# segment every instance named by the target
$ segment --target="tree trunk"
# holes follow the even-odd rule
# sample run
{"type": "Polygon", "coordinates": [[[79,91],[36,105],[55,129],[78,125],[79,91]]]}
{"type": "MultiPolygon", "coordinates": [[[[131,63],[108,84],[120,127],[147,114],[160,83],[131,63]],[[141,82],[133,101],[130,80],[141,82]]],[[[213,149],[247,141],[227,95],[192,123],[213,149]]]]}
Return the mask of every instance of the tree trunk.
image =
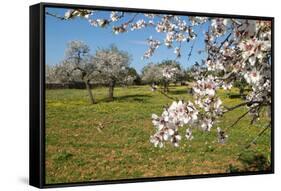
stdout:
{"type": "Polygon", "coordinates": [[[244,88],[241,87],[239,90],[240,96],[243,96],[244,92],[244,88]]]}
{"type": "Polygon", "coordinates": [[[95,104],[96,102],[96,101],[93,96],[89,81],[87,81],[89,80],[85,81],[86,89],[87,89],[90,101],[91,104],[95,104]]]}
{"type": "Polygon", "coordinates": [[[115,84],[115,80],[111,80],[113,81],[110,81],[109,85],[108,100],[111,101],[113,100],[114,96],[114,90],[115,84]]]}
{"type": "Polygon", "coordinates": [[[169,88],[168,87],[169,83],[165,81],[164,82],[164,92],[167,93],[169,92],[169,88]]]}

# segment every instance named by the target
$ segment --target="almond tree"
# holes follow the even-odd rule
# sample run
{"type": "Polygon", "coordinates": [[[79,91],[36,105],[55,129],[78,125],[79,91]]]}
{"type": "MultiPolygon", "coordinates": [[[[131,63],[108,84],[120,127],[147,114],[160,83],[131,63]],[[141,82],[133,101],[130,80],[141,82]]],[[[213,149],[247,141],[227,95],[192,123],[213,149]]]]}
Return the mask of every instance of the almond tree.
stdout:
{"type": "MultiPolygon", "coordinates": [[[[163,76],[163,72],[159,66],[157,65],[159,64],[149,63],[147,65],[143,67],[142,72],[142,81],[147,84],[147,83],[151,84],[151,88],[152,87],[156,84],[160,83],[161,80],[163,76]]],[[[154,90],[153,88],[152,90],[154,90]]]]}
{"type": "Polygon", "coordinates": [[[151,83],[152,86],[159,83],[163,85],[163,90],[166,94],[169,90],[169,83],[174,82],[179,78],[182,74],[181,68],[179,63],[175,61],[171,60],[165,60],[158,64],[156,64],[150,63],[143,68],[142,75],[142,80],[147,83],[151,83]]]}
{"type": "Polygon", "coordinates": [[[90,102],[91,103],[95,105],[96,101],[93,95],[90,82],[99,72],[96,66],[96,64],[94,58],[89,54],[90,50],[89,46],[84,43],[85,42],[79,41],[70,41],[67,45],[67,47],[65,51],[65,57],[63,61],[58,65],[54,68],[55,72],[55,76],[61,80],[59,81],[80,81],[84,82],[85,85],[89,96],[90,102]]]}
{"type": "Polygon", "coordinates": [[[125,79],[124,84],[127,85],[140,85],[141,83],[141,79],[138,73],[135,68],[131,67],[128,67],[127,70],[128,70],[127,77],[125,79]]]}
{"type": "Polygon", "coordinates": [[[124,81],[128,76],[128,69],[131,59],[129,54],[128,53],[118,49],[114,44],[110,48],[97,50],[94,59],[96,63],[97,68],[100,72],[99,76],[98,78],[107,84],[109,88],[108,91],[108,100],[112,101],[114,97],[114,89],[117,83],[120,82],[124,81]]]}
{"type": "Polygon", "coordinates": [[[161,67],[162,75],[162,82],[164,87],[164,91],[165,93],[169,92],[169,84],[172,82],[176,82],[183,74],[182,69],[181,71],[180,63],[176,61],[172,60],[163,60],[159,65],[160,69],[161,67]]]}

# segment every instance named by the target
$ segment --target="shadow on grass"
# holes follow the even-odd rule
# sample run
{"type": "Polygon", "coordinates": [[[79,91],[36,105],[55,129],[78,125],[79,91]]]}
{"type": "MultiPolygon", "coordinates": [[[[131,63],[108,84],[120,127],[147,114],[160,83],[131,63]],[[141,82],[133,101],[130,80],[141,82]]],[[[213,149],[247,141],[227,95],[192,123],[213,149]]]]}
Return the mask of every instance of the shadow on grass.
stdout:
{"type": "Polygon", "coordinates": [[[230,164],[228,170],[228,172],[233,173],[231,172],[254,171],[270,171],[271,169],[271,162],[269,158],[265,155],[261,153],[256,153],[252,151],[246,151],[248,152],[241,153],[241,154],[238,159],[242,165],[242,167],[240,167],[230,164]]]}
{"type": "MultiPolygon", "coordinates": [[[[143,85],[134,85],[130,86],[121,86],[118,88],[131,89],[137,89],[144,88],[147,86],[143,85]]],[[[148,88],[149,88],[149,87],[148,86],[148,88]]]]}
{"type": "Polygon", "coordinates": [[[115,96],[113,100],[109,100],[108,98],[105,98],[99,101],[100,102],[111,102],[115,101],[122,102],[147,102],[149,98],[153,97],[152,96],[143,94],[137,94],[133,95],[128,95],[116,97],[115,96]]]}
{"type": "Polygon", "coordinates": [[[170,88],[170,92],[169,90],[168,94],[175,95],[187,94],[188,90],[187,92],[187,89],[177,90],[171,90],[170,88]]]}
{"type": "Polygon", "coordinates": [[[239,99],[237,98],[245,99],[246,98],[246,94],[241,94],[243,95],[239,94],[230,94],[227,96],[231,99],[239,99]]]}

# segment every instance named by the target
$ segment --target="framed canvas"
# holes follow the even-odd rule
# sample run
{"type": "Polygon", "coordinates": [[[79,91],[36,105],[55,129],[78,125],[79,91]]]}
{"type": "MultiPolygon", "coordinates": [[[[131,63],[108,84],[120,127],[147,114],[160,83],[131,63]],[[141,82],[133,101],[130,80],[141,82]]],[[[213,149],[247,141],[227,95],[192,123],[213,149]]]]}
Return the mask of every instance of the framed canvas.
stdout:
{"type": "Polygon", "coordinates": [[[40,188],[98,184],[119,183],[244,175],[267,174],[274,172],[274,18],[270,17],[173,11],[44,3],[30,6],[30,184],[40,188]]]}

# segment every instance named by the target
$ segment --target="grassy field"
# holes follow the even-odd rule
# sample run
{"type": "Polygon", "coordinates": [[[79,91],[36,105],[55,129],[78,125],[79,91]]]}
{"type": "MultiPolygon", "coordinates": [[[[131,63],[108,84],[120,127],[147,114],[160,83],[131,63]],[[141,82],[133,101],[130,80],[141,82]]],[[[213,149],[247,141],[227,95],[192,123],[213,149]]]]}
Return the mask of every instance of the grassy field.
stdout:
{"type": "MultiPolygon", "coordinates": [[[[95,88],[93,92],[99,103],[94,105],[89,104],[86,90],[78,90],[70,89],[46,91],[46,184],[59,183],[120,179],[150,177],[219,173],[239,171],[258,170],[266,168],[270,165],[270,129],[258,139],[256,144],[245,150],[244,147],[259,133],[269,120],[264,113],[257,125],[250,125],[249,115],[232,128],[227,128],[245,111],[245,107],[228,113],[223,117],[217,125],[226,131],[229,136],[227,144],[218,144],[215,126],[210,133],[203,133],[199,129],[193,131],[194,137],[193,141],[182,140],[178,149],[167,143],[163,149],[155,148],[148,140],[154,132],[151,120],[151,113],[161,114],[163,106],[172,103],[169,99],[157,92],[151,92],[148,86],[135,86],[126,88],[115,88],[115,102],[106,102],[107,88],[95,88]],[[242,157],[238,160],[239,153],[242,157]]],[[[186,87],[171,87],[169,95],[187,100],[193,98],[187,94],[186,87]]],[[[238,104],[242,100],[238,98],[228,98],[230,93],[220,92],[225,104],[229,106],[238,104]]],[[[234,90],[230,95],[234,95],[238,92],[234,90]]]]}

